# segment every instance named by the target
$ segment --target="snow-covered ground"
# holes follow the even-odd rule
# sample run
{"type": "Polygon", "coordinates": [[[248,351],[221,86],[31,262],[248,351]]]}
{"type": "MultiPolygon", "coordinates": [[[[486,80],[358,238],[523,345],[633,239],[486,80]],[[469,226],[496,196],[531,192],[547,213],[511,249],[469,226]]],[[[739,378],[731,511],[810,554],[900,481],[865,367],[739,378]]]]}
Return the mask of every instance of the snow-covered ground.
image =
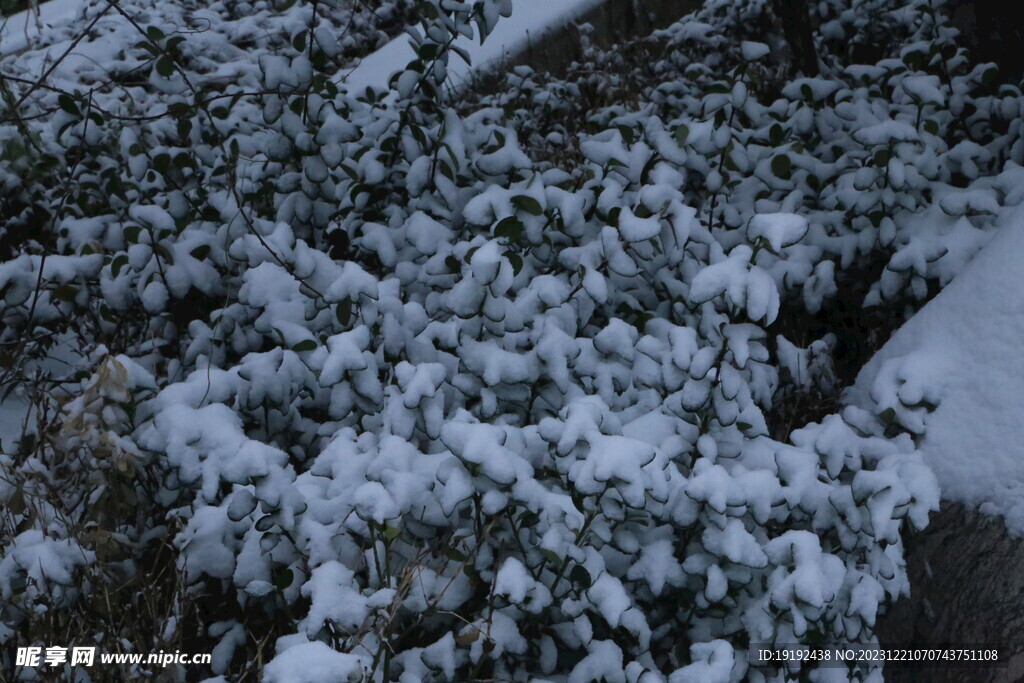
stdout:
{"type": "MultiPolygon", "coordinates": [[[[552,38],[552,34],[570,23],[579,19],[604,0],[513,0],[513,11],[511,17],[501,21],[482,45],[474,32],[474,38],[462,37],[454,44],[468,53],[471,65],[455,58],[448,64],[449,82],[455,90],[468,83],[472,74],[481,72],[515,56],[531,44],[539,44],[552,38]]],[[[382,48],[364,58],[346,78],[346,84],[356,91],[369,87],[385,87],[391,74],[401,69],[415,57],[408,35],[400,35],[382,48]]]]}
{"type": "Polygon", "coordinates": [[[38,8],[38,15],[32,10],[22,11],[4,19],[0,25],[0,54],[11,54],[24,48],[32,38],[38,35],[44,28],[61,23],[67,23],[74,19],[83,5],[82,0],[50,0],[49,2],[41,3],[38,8]]]}
{"type": "Polygon", "coordinates": [[[1020,283],[1024,253],[1024,211],[1018,211],[1003,219],[1001,229],[965,269],[895,335],[862,370],[850,395],[852,402],[882,411],[893,407],[894,418],[920,434],[920,448],[937,475],[944,498],[982,507],[981,511],[1004,516],[1010,532],[1024,536],[1024,316],[1024,290],[1020,283]],[[924,403],[935,409],[906,407],[924,403]]]}

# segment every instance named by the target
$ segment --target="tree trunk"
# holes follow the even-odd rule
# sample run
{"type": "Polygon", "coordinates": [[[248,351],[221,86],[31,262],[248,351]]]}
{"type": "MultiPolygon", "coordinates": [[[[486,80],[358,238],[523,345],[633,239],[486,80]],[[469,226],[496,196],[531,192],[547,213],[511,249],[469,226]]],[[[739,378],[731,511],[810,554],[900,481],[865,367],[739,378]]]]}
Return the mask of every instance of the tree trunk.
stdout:
{"type": "Polygon", "coordinates": [[[1024,50],[1019,49],[1024,36],[1024,22],[1020,21],[1020,5],[1002,0],[956,0],[945,7],[951,16],[953,25],[961,31],[961,42],[971,50],[974,62],[996,62],[1003,73],[1002,78],[1007,81],[1020,78],[1024,73],[1024,50]]]}
{"type": "Polygon", "coordinates": [[[1009,667],[981,669],[951,668],[885,669],[886,681],[929,681],[933,683],[975,681],[1007,683],[1024,679],[1024,540],[1009,535],[1001,519],[981,514],[958,504],[945,503],[924,531],[911,537],[906,546],[911,595],[895,604],[886,615],[878,617],[877,632],[881,643],[889,648],[912,644],[928,646],[967,644],[999,646],[1001,659],[1006,648],[1010,661],[1009,667]]]}
{"type": "Polygon", "coordinates": [[[803,0],[771,0],[774,11],[781,23],[785,38],[793,54],[793,71],[799,72],[808,77],[814,77],[819,74],[817,54],[813,36],[813,32],[807,3],[803,0]]]}

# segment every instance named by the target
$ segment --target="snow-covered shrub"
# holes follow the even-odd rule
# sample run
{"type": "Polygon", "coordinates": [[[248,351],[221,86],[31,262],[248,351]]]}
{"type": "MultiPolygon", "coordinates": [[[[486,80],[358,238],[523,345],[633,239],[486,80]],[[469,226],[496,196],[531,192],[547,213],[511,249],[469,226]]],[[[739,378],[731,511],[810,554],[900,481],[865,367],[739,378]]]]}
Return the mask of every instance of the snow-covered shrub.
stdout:
{"type": "MultiPolygon", "coordinates": [[[[57,65],[53,87],[33,88],[33,53],[2,63],[6,119],[0,132],[4,262],[0,266],[6,385],[44,410],[63,411],[1,461],[3,641],[42,642],[53,628],[43,615],[85,604],[115,578],[142,594],[146,567],[174,557],[138,648],[198,642],[215,654],[211,674],[243,679],[263,660],[266,681],[520,679],[617,681],[779,679],[788,672],[747,667],[751,643],[871,642],[879,608],[907,590],[900,531],[922,527],[938,502],[934,481],[907,434],[886,437],[887,418],[848,407],[779,434],[777,406],[795,392],[837,390],[829,356],[838,339],[786,339],[782,320],[826,311],[848,277],[874,260],[886,264],[867,297],[894,317],[947,282],[988,237],[989,217],[1021,202],[1019,88],[997,84],[990,66],[972,66],[929,4],[818,2],[825,76],[788,82],[770,58],[762,2],[716,2],[657,37],[666,52],[637,83],[655,81],[634,108],[595,100],[580,128],[535,134],[538,117],[565,117],[579,83],[546,81],[520,69],[511,91],[459,112],[441,93],[454,35],[487,31],[513,7],[509,0],[418,3],[417,58],[383,90],[349,92],[344,84],[347,5],[336,2],[173,4],[138,1],[96,21],[90,49],[109,49],[103,78],[86,59],[57,65]],[[872,65],[851,64],[846,46],[871,43],[879,30],[893,46],[872,65]],[[104,557],[90,523],[116,539],[117,552],[104,557]]],[[[127,638],[114,624],[91,621],[101,642],[127,638]]],[[[823,668],[821,681],[849,672],[823,668]]]]}

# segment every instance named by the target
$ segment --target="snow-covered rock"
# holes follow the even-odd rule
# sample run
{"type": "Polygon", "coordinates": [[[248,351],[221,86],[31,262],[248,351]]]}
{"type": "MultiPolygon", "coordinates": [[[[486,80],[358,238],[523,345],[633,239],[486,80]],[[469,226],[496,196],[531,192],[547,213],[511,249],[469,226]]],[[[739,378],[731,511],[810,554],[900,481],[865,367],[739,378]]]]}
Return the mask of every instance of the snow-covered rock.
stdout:
{"type": "Polygon", "coordinates": [[[1019,211],[1002,218],[1000,230],[952,282],[899,330],[861,371],[848,400],[873,409],[918,435],[924,461],[934,469],[945,498],[981,507],[981,511],[1004,516],[1009,530],[1024,536],[1024,352],[1024,289],[1020,284],[1024,255],[1024,212],[1019,211]]]}

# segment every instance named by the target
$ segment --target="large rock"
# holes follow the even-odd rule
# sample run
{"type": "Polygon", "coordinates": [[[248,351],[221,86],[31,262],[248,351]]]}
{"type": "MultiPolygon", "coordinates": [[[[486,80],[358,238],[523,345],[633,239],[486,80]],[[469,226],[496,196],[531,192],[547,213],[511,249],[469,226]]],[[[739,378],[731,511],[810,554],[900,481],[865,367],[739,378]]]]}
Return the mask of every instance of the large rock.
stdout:
{"type": "Polygon", "coordinates": [[[980,513],[957,503],[947,503],[934,518],[926,530],[907,539],[908,576],[912,590],[910,597],[897,602],[877,623],[877,633],[882,644],[891,648],[909,644],[929,646],[968,644],[999,646],[1006,649],[1011,663],[1005,668],[971,669],[946,667],[885,669],[886,681],[931,681],[935,683],[970,681],[1008,683],[1024,679],[1024,540],[1009,535],[1001,519],[980,513]]]}
{"type": "Polygon", "coordinates": [[[1024,289],[1020,285],[1024,253],[1024,214],[1007,210],[995,220],[999,231],[944,289],[894,334],[862,371],[845,399],[880,414],[887,413],[893,424],[913,432],[920,450],[937,475],[945,502],[926,530],[905,539],[911,594],[878,619],[877,633],[886,646],[934,646],[968,644],[1004,648],[1010,666],[1000,669],[927,668],[886,670],[887,681],[1024,681],[1024,388],[1024,289]]]}
{"type": "MultiPolygon", "coordinates": [[[[905,323],[864,367],[845,399],[887,418],[914,434],[918,447],[935,472],[944,500],[980,507],[982,512],[1004,516],[1009,530],[1024,536],[1024,306],[1024,289],[1020,285],[1024,251],[1024,212],[1002,208],[992,238],[938,295],[905,323]]],[[[1024,173],[1017,167],[1007,170],[1002,179],[1024,187],[1024,173]]]]}

